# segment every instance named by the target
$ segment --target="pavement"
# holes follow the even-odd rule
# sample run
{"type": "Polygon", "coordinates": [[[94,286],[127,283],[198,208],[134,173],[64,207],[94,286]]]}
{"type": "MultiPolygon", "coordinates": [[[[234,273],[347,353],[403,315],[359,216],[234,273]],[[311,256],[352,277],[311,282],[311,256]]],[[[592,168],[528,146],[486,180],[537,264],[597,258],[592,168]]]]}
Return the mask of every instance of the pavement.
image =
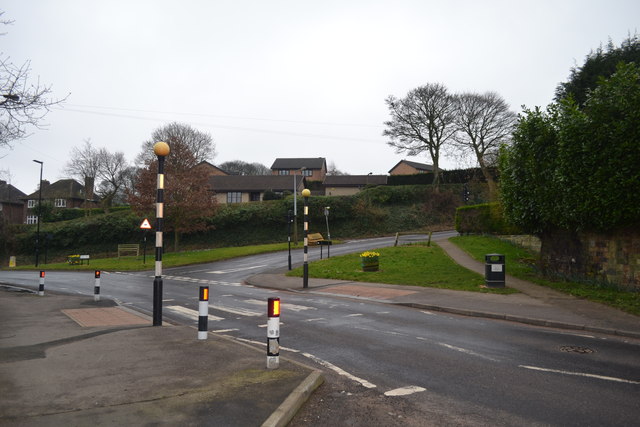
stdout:
{"type": "MultiPolygon", "coordinates": [[[[153,327],[150,317],[107,300],[94,302],[93,297],[48,293],[43,296],[8,285],[0,285],[0,426],[158,425],[285,426],[324,378],[319,370],[280,357],[280,369],[266,370],[266,349],[259,349],[221,335],[210,333],[207,340],[197,340],[196,328],[165,323],[162,327],[153,327]]],[[[566,295],[507,275],[505,284],[521,291],[509,295],[309,278],[308,288],[303,288],[302,279],[281,274],[258,274],[246,280],[249,285],[290,291],[360,299],[468,316],[483,317],[548,327],[640,338],[640,318],[606,306],[566,295]]],[[[484,275],[484,264],[474,260],[448,241],[437,242],[454,260],[463,266],[484,275]]]]}

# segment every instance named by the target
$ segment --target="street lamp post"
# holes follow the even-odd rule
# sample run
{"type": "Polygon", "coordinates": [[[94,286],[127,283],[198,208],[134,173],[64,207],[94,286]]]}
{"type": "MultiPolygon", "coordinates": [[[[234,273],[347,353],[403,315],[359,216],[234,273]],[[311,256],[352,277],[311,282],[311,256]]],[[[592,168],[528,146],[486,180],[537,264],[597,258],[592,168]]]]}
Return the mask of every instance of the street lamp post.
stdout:
{"type": "Polygon", "coordinates": [[[304,227],[304,244],[303,267],[303,288],[308,288],[308,198],[310,195],[310,190],[304,189],[301,194],[302,194],[304,201],[304,209],[303,213],[304,227]]]}
{"type": "MultiPolygon", "coordinates": [[[[294,242],[297,246],[298,243],[297,224],[298,224],[297,219],[297,181],[296,177],[295,170],[293,172],[294,182],[294,186],[293,190],[294,194],[294,242]]],[[[306,167],[303,167],[299,170],[302,177],[303,172],[301,172],[307,169],[306,167]]]]}
{"type": "Polygon", "coordinates": [[[157,142],[154,146],[154,152],[158,158],[157,190],[156,207],[156,250],[155,275],[153,289],[153,326],[162,326],[162,296],[163,292],[162,269],[163,236],[162,232],[163,228],[164,194],[164,161],[170,150],[169,145],[164,142],[157,142]]]}
{"type": "Polygon", "coordinates": [[[42,208],[41,206],[42,202],[42,184],[43,166],[43,162],[38,160],[34,160],[32,161],[40,164],[40,170],[39,191],[39,195],[37,215],[37,225],[36,242],[35,263],[35,267],[38,267],[39,263],[40,236],[40,215],[42,208]]]}
{"type": "Polygon", "coordinates": [[[291,230],[292,216],[292,212],[293,211],[289,210],[287,215],[288,233],[288,269],[292,271],[291,252],[291,230]]]}

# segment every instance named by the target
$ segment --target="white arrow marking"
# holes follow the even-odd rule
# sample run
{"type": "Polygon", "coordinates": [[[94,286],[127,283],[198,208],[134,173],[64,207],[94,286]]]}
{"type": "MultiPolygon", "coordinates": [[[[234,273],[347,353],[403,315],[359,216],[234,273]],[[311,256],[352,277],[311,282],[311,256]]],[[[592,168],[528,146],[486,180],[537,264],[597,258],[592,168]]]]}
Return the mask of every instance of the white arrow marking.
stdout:
{"type": "Polygon", "coordinates": [[[267,266],[265,265],[260,265],[256,266],[244,267],[239,268],[224,270],[210,271],[207,273],[214,274],[224,274],[242,271],[260,268],[267,266]]]}
{"type": "Polygon", "coordinates": [[[404,387],[388,391],[383,394],[386,396],[404,396],[424,391],[426,390],[425,388],[417,386],[408,386],[404,387]]]}

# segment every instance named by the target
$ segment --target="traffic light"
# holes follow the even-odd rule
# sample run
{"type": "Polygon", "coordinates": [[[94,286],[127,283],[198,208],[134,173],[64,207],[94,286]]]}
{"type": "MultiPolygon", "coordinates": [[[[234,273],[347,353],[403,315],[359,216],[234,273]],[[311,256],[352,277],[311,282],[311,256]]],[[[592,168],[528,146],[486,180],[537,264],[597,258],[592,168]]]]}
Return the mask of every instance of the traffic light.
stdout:
{"type": "Polygon", "coordinates": [[[268,316],[269,318],[278,317],[280,316],[280,298],[269,298],[268,301],[268,316]]]}

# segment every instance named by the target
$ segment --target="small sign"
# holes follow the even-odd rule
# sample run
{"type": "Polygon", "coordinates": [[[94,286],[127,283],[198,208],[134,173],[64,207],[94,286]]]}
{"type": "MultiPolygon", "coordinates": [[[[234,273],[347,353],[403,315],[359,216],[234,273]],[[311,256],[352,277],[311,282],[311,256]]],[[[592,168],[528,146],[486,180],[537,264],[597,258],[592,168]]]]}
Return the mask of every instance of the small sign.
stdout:
{"type": "Polygon", "coordinates": [[[503,271],[502,264],[492,264],[491,267],[491,271],[494,272],[501,272],[503,271]]]}
{"type": "Polygon", "coordinates": [[[148,219],[146,218],[145,218],[140,226],[140,229],[143,229],[148,230],[152,228],[150,223],[148,219]]]}

